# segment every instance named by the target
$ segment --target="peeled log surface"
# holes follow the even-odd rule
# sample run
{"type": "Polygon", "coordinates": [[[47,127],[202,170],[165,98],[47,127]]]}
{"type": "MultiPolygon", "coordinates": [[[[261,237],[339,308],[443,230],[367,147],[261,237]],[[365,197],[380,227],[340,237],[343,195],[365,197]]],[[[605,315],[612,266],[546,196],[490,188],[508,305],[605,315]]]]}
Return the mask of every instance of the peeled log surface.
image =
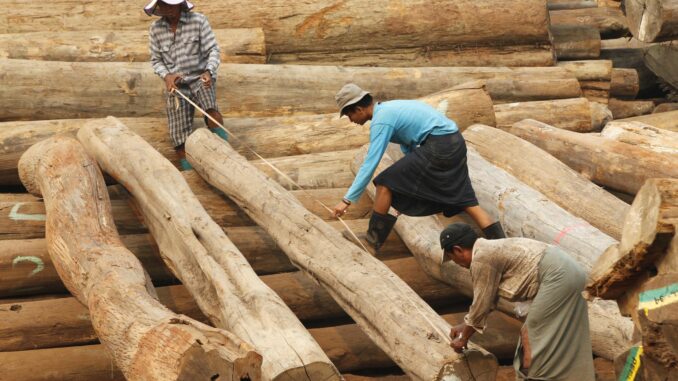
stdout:
{"type": "Polygon", "coordinates": [[[610,82],[613,74],[613,65],[611,60],[584,60],[582,61],[568,61],[558,62],[557,66],[562,68],[573,74],[580,82],[585,81],[595,81],[610,82]]]}
{"type": "Polygon", "coordinates": [[[601,37],[605,39],[615,38],[624,36],[628,33],[627,20],[620,8],[602,7],[595,8],[559,10],[550,11],[550,21],[552,26],[568,25],[583,26],[591,26],[596,28],[599,32],[601,37]]]}
{"type": "Polygon", "coordinates": [[[162,380],[207,379],[216,374],[229,379],[261,379],[261,357],[252,346],[227,331],[212,328],[202,323],[174,313],[159,303],[152,284],[137,258],[122,245],[113,222],[110,205],[103,177],[96,163],[76,140],[70,137],[55,137],[35,145],[23,155],[19,164],[22,180],[31,192],[44,198],[47,206],[48,248],[58,272],[69,290],[89,311],[95,331],[113,357],[116,364],[129,380],[162,380]]]}
{"type": "MultiPolygon", "coordinates": [[[[333,95],[347,82],[353,82],[370,91],[375,98],[381,100],[418,98],[472,81],[485,80],[491,97],[496,102],[577,97],[580,92],[578,84],[571,74],[560,68],[454,67],[402,68],[290,65],[221,64],[217,84],[217,98],[221,111],[226,117],[243,116],[278,116],[299,113],[337,113],[333,95]],[[310,90],[315,95],[308,97],[310,90]]],[[[103,117],[113,115],[123,117],[166,116],[163,81],[153,73],[148,63],[73,63],[19,60],[0,60],[0,80],[13,85],[0,88],[0,100],[3,104],[0,114],[0,121],[103,117]],[[66,87],[62,84],[79,84],[66,87]]]]}
{"type": "Polygon", "coordinates": [[[597,59],[600,55],[600,36],[596,27],[583,25],[582,26],[572,25],[552,25],[551,29],[553,36],[554,46],[558,60],[571,59],[569,60],[597,59]]]}
{"type": "Polygon", "coordinates": [[[339,373],[301,323],[275,292],[260,280],[243,255],[210,216],[193,193],[184,178],[174,166],[140,137],[129,130],[117,119],[110,117],[103,120],[90,122],[78,131],[78,139],[99,163],[103,170],[124,185],[134,197],[135,205],[142,214],[159,247],[160,255],[173,273],[180,279],[215,326],[228,329],[250,341],[263,357],[261,368],[262,377],[267,380],[283,379],[296,380],[340,380],[339,373]]]}
{"type": "Polygon", "coordinates": [[[631,69],[616,68],[612,70],[610,93],[611,96],[618,98],[629,98],[634,99],[638,94],[640,87],[639,76],[637,70],[631,69]]]}
{"type": "Polygon", "coordinates": [[[618,120],[626,122],[630,121],[636,121],[644,123],[652,126],[657,128],[669,130],[674,132],[678,132],[678,111],[668,111],[670,112],[655,113],[648,115],[646,115],[618,120]]]}
{"type": "Polygon", "coordinates": [[[442,379],[447,375],[453,374],[461,380],[470,380],[474,377],[467,368],[467,364],[482,365],[487,372],[474,378],[492,380],[496,372],[496,360],[485,354],[472,359],[463,359],[452,350],[447,337],[450,327],[402,281],[380,262],[366,252],[347,242],[340,233],[306,210],[282,188],[265,177],[220,139],[214,139],[210,132],[198,130],[189,137],[186,146],[188,160],[204,178],[230,196],[261,226],[265,229],[285,252],[293,263],[323,286],[369,337],[411,377],[418,380],[442,379]]]}
{"type": "MultiPolygon", "coordinates": [[[[266,35],[267,49],[275,63],[277,54],[310,52],[329,53],[380,51],[403,48],[428,47],[436,50],[467,46],[520,45],[549,45],[548,14],[545,0],[516,0],[510,3],[500,0],[489,0],[480,4],[469,0],[403,1],[378,0],[369,2],[349,0],[338,3],[330,0],[308,1],[270,0],[265,5],[251,0],[215,0],[199,5],[197,11],[206,14],[213,28],[236,28],[261,27],[266,35]],[[450,17],[454,17],[455,23],[449,23],[450,17]]],[[[82,2],[78,0],[60,0],[48,9],[20,0],[8,0],[3,4],[8,11],[0,17],[0,33],[13,33],[45,31],[113,29],[118,30],[147,30],[151,20],[137,8],[114,2],[82,2]]]]}
{"type": "MultiPolygon", "coordinates": [[[[523,236],[560,246],[588,271],[596,257],[616,242],[582,220],[571,215],[536,191],[528,187],[504,171],[495,167],[470,148],[467,156],[470,176],[481,206],[500,222],[509,236],[523,236]]],[[[472,282],[469,271],[449,261],[442,265],[442,251],[439,245],[439,234],[444,227],[436,217],[410,217],[401,215],[396,224],[395,229],[426,272],[434,278],[449,284],[469,297],[473,296],[472,282]]],[[[596,355],[610,359],[616,358],[619,348],[626,347],[632,333],[632,324],[630,320],[621,316],[616,304],[605,301],[589,302],[589,317],[593,350],[596,355]]],[[[393,162],[390,156],[398,157],[403,155],[392,145],[379,166],[383,168],[393,162]]],[[[505,299],[499,299],[498,308],[507,313],[513,313],[513,305],[505,299]]],[[[352,169],[357,170],[366,150],[361,150],[352,169]]],[[[375,187],[370,183],[367,192],[373,197],[375,187]]]]}
{"type": "Polygon", "coordinates": [[[648,266],[652,266],[659,258],[665,254],[676,231],[674,225],[678,220],[678,179],[651,179],[646,182],[638,193],[624,222],[624,228],[621,241],[618,248],[607,253],[598,259],[591,273],[587,289],[592,295],[608,299],[618,298],[628,291],[628,286],[636,280],[648,266]]]}
{"type": "Polygon", "coordinates": [[[664,153],[678,155],[678,132],[660,129],[640,122],[634,122],[612,121],[605,126],[601,133],[602,137],[615,140],[629,144],[635,145],[660,153],[664,153]]]}
{"type": "Polygon", "coordinates": [[[613,117],[615,120],[650,114],[651,114],[655,106],[654,101],[636,100],[627,100],[612,98],[608,102],[608,107],[611,112],[613,117]]]}
{"type": "MultiPolygon", "coordinates": [[[[3,364],[3,368],[13,372],[12,375],[25,376],[15,378],[25,381],[67,380],[71,381],[112,380],[124,381],[118,370],[111,367],[111,362],[101,345],[79,346],[9,352],[0,352],[0,360],[3,364]],[[40,372],[35,372],[35,364],[41,364],[40,372]],[[56,357],[62,361],[54,362],[48,359],[56,357]],[[90,374],[103,375],[98,378],[90,374]],[[45,378],[50,374],[55,378],[45,378]],[[84,356],[79,354],[84,351],[84,356]]],[[[394,367],[393,361],[364,334],[356,324],[351,324],[333,327],[308,329],[341,372],[346,372],[394,367]]],[[[520,324],[518,321],[498,312],[492,312],[488,318],[489,327],[484,335],[477,335],[474,339],[488,344],[490,348],[507,360],[511,359],[515,351],[520,324]]],[[[444,314],[440,317],[450,324],[460,324],[463,320],[464,313],[444,314]]],[[[481,380],[485,369],[480,366],[472,368],[474,373],[481,380]]],[[[469,360],[476,356],[471,352],[469,360]]]]}
{"type": "MultiPolygon", "coordinates": [[[[55,61],[82,62],[105,62],[109,61],[132,62],[148,62],[150,58],[148,31],[123,31],[112,29],[74,32],[67,31],[0,34],[0,58],[55,61]]],[[[263,30],[259,28],[244,28],[240,29],[215,29],[214,33],[221,49],[221,62],[238,63],[266,63],[266,50],[263,30]]]]}
{"type": "MultiPolygon", "coordinates": [[[[337,151],[359,147],[369,140],[369,126],[362,127],[351,123],[347,118],[339,118],[336,112],[328,114],[316,115],[261,118],[226,119],[225,125],[238,139],[231,139],[239,152],[249,158],[254,158],[253,154],[239,142],[242,141],[265,157],[287,156],[320,152],[337,151]]],[[[0,123],[0,185],[10,185],[19,184],[16,167],[20,155],[33,144],[56,134],[63,133],[74,133],[90,120],[86,119],[59,120],[0,123]]],[[[492,101],[485,90],[483,83],[474,82],[463,84],[454,88],[425,96],[421,100],[435,107],[455,122],[462,129],[472,124],[479,123],[495,125],[495,119],[492,101]]],[[[136,133],[141,136],[177,166],[179,161],[170,141],[166,118],[123,118],[119,119],[136,133]]],[[[308,176],[300,173],[296,178],[304,186],[312,186],[303,183],[308,176]]],[[[505,83],[501,87],[508,90],[515,84],[505,83]]],[[[203,126],[203,122],[195,119],[195,126],[203,126]]],[[[553,81],[549,80],[541,84],[545,86],[553,81]]],[[[575,88],[580,86],[574,81],[575,88]]]]}
{"type": "Polygon", "coordinates": [[[526,141],[498,129],[475,124],[462,133],[466,141],[488,161],[511,174],[527,185],[540,192],[564,209],[594,226],[617,240],[621,238],[622,222],[630,206],[596,185],[545,151],[526,141]]]}
{"type": "Polygon", "coordinates": [[[515,123],[525,119],[535,119],[562,129],[580,132],[590,132],[599,130],[607,121],[612,119],[612,115],[605,105],[589,101],[586,97],[560,100],[525,102],[503,104],[494,106],[497,128],[507,128],[515,123]]]}
{"type": "MultiPolygon", "coordinates": [[[[0,240],[0,298],[7,298],[30,295],[64,293],[65,289],[55,270],[47,251],[45,239],[30,239],[28,240],[0,240]]],[[[252,226],[224,228],[225,232],[242,252],[257,274],[272,274],[297,270],[285,255],[261,228],[252,226]]],[[[123,244],[138,257],[156,285],[174,284],[178,281],[165,265],[160,257],[156,243],[149,234],[136,234],[121,236],[123,244]]],[[[396,235],[391,235],[380,251],[380,259],[402,258],[411,254],[396,235]]],[[[344,220],[353,231],[367,231],[368,219],[362,220],[344,220]]],[[[341,231],[346,228],[337,221],[329,221],[330,225],[341,231]]]]}
{"type": "Polygon", "coordinates": [[[678,38],[678,0],[624,0],[624,4],[626,17],[629,28],[634,37],[643,42],[655,42],[672,40],[678,38]]]}
{"type": "Polygon", "coordinates": [[[527,120],[517,123],[505,130],[540,147],[597,184],[602,185],[631,194],[635,194],[648,178],[673,178],[678,177],[678,161],[669,155],[660,154],[643,148],[587,134],[581,134],[553,127],[535,120],[527,120]]]}

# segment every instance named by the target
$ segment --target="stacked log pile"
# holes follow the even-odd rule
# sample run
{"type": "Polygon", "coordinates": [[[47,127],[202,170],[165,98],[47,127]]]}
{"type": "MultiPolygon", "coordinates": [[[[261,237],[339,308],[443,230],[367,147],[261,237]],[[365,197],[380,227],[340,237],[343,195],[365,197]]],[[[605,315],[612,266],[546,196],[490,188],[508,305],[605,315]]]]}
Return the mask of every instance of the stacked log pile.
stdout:
{"type": "MultiPolygon", "coordinates": [[[[0,18],[0,267],[0,379],[45,380],[203,379],[248,377],[258,379],[430,380],[452,375],[462,380],[500,380],[513,378],[511,364],[521,325],[510,302],[500,299],[484,334],[475,336],[474,350],[461,357],[449,348],[449,327],[462,321],[473,295],[469,273],[453,264],[440,265],[437,238],[446,218],[401,218],[376,259],[341,237],[342,230],[365,231],[372,205],[370,189],[341,222],[331,219],[325,205],[333,205],[344,195],[369,138],[369,126],[356,126],[337,115],[333,96],[343,84],[353,81],[371,92],[377,100],[421,99],[458,123],[469,146],[469,170],[481,205],[503,224],[509,236],[523,236],[561,246],[592,274],[590,293],[618,301],[591,300],[588,307],[597,374],[610,373],[614,359],[617,377],[633,373],[649,380],[674,378],[677,354],[672,304],[650,305],[659,290],[668,290],[661,301],[672,299],[675,280],[675,198],[678,161],[678,115],[672,103],[668,41],[676,38],[675,0],[629,1],[604,0],[432,1],[270,1],[263,5],[251,0],[198,2],[196,11],[207,14],[222,49],[217,92],[226,127],[238,137],[227,144],[202,130],[193,135],[187,151],[196,171],[177,172],[178,159],[167,134],[163,82],[150,69],[147,45],[149,18],[125,2],[61,0],[48,6],[25,0],[6,0],[0,18]],[[153,366],[180,357],[171,367],[153,366]],[[265,164],[250,149],[269,160],[265,164]]],[[[401,155],[390,148],[381,165],[401,155]]]]}

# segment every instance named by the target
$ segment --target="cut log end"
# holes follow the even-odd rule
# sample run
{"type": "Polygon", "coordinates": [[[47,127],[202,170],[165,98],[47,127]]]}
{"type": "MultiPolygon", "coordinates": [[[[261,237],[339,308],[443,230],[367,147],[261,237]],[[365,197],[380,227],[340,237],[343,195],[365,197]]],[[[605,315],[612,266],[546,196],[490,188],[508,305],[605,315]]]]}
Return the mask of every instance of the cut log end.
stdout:
{"type": "Polygon", "coordinates": [[[435,380],[438,381],[456,381],[461,380],[492,381],[496,380],[497,371],[499,367],[494,356],[484,351],[472,349],[468,349],[458,359],[453,362],[447,363],[441,370],[435,380]]]}

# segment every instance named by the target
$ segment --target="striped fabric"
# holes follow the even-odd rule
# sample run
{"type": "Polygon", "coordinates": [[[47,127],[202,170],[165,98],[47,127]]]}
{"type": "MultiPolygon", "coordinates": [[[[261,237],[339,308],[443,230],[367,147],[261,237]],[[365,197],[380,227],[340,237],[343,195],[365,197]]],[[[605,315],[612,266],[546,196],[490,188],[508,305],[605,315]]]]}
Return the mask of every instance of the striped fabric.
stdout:
{"type": "Polygon", "coordinates": [[[182,12],[175,35],[172,33],[169,22],[165,18],[161,18],[152,23],[149,31],[151,62],[155,73],[162,78],[171,73],[181,73],[184,77],[183,83],[190,83],[198,79],[206,70],[210,71],[212,78],[216,78],[217,72],[220,62],[220,50],[213,32],[206,17],[202,13],[182,12]]]}
{"type": "MultiPolygon", "coordinates": [[[[168,119],[168,124],[171,141],[175,149],[182,146],[188,137],[194,130],[193,125],[195,110],[192,105],[178,94],[168,95],[166,99],[166,107],[168,119]]],[[[219,111],[216,101],[216,84],[215,80],[208,89],[201,81],[194,81],[189,86],[183,85],[178,87],[180,91],[187,96],[201,108],[206,111],[213,110],[219,111]]]]}

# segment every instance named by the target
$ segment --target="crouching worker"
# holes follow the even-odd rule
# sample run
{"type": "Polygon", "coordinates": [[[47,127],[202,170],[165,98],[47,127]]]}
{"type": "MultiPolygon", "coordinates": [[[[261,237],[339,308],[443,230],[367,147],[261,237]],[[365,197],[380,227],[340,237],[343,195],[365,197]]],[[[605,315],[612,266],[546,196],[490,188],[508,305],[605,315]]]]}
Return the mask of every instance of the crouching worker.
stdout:
{"type": "Polygon", "coordinates": [[[473,302],[463,324],[453,327],[451,332],[452,346],[458,353],[464,350],[470,337],[477,331],[482,333],[485,328],[488,314],[500,297],[513,301],[530,300],[531,304],[520,337],[514,360],[517,379],[537,380],[594,381],[594,372],[586,302],[581,294],[586,282],[586,274],[578,264],[559,248],[526,238],[512,238],[496,240],[486,240],[478,237],[468,224],[454,223],[443,230],[440,237],[445,259],[450,259],[460,266],[470,269],[473,285],[473,302]]]}
{"type": "Polygon", "coordinates": [[[490,239],[503,238],[504,233],[499,222],[493,222],[490,217],[479,205],[468,174],[466,144],[455,122],[451,120],[426,103],[413,100],[396,100],[375,104],[371,95],[354,84],[347,84],[336,94],[336,101],[340,111],[340,116],[347,115],[351,122],[362,125],[371,120],[369,150],[350,188],[341,202],[334,207],[334,217],[341,217],[351,204],[359,199],[367,186],[390,142],[399,143],[405,156],[377,176],[374,180],[376,195],[367,233],[365,238],[375,251],[382,246],[396,222],[396,217],[388,213],[391,206],[401,214],[412,216],[425,216],[441,213],[449,217],[465,211],[490,239]]]}
{"type": "MultiPolygon", "coordinates": [[[[167,92],[166,101],[170,139],[179,157],[182,170],[192,169],[185,157],[184,145],[187,138],[193,131],[193,123],[195,109],[187,100],[172,91],[177,89],[221,124],[224,124],[216,102],[216,82],[217,72],[220,62],[220,50],[214,34],[206,17],[198,13],[192,13],[193,4],[186,0],[152,0],[144,9],[149,16],[154,15],[161,17],[151,24],[149,33],[151,62],[154,72],[164,80],[167,92]]],[[[212,131],[226,140],[227,136],[224,130],[204,116],[205,123],[212,131]]]]}

